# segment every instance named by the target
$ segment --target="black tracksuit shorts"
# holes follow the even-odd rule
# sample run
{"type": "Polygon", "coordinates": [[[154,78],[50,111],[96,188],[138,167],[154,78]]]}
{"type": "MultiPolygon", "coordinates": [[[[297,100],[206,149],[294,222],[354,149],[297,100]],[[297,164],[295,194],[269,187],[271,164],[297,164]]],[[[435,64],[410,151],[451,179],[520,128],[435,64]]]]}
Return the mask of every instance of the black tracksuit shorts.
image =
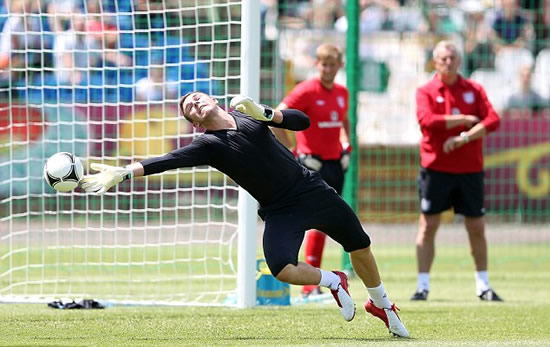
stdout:
{"type": "Polygon", "coordinates": [[[322,231],[342,246],[346,252],[350,252],[368,247],[371,243],[369,236],[365,233],[357,216],[350,206],[340,197],[334,189],[325,184],[323,188],[319,188],[300,194],[299,198],[279,208],[270,211],[264,216],[265,226],[263,241],[264,255],[271,272],[275,276],[288,264],[297,265],[299,250],[303,241],[306,230],[315,229],[322,231]]]}

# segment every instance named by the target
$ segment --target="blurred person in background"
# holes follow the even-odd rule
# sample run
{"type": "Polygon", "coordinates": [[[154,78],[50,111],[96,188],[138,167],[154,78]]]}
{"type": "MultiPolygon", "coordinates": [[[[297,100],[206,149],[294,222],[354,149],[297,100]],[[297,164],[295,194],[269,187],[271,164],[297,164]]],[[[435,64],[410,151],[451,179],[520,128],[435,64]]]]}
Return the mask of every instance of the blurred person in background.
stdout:
{"type": "Polygon", "coordinates": [[[501,4],[501,8],[497,13],[494,21],[492,24],[492,38],[497,52],[501,49],[506,47],[527,48],[532,44],[533,32],[532,23],[525,17],[521,13],[517,0],[502,0],[501,4]]]}
{"type": "MultiPolygon", "coordinates": [[[[290,109],[297,109],[308,115],[311,120],[311,125],[308,129],[294,133],[296,138],[289,138],[289,133],[281,129],[273,128],[274,132],[280,141],[288,148],[295,152],[299,161],[309,169],[320,173],[322,177],[338,194],[342,193],[345,172],[348,168],[351,150],[349,139],[348,101],[349,95],[347,88],[335,82],[336,75],[343,65],[343,52],[339,47],[333,44],[326,43],[320,45],[316,50],[316,58],[315,65],[318,75],[297,85],[282,101],[277,108],[281,110],[290,109]]],[[[318,230],[309,230],[306,235],[305,246],[305,262],[315,267],[320,267],[325,243],[326,235],[318,230]]],[[[320,294],[320,286],[303,286],[302,293],[305,297],[312,294],[320,294]]]]}
{"type": "MultiPolygon", "coordinates": [[[[392,30],[393,26],[391,12],[398,12],[400,5],[398,1],[394,0],[360,0],[359,5],[360,15],[359,19],[360,33],[371,33],[383,30],[392,30]]],[[[336,29],[341,32],[346,32],[348,26],[347,17],[343,15],[337,19],[335,26],[336,29]]]]}
{"type": "Polygon", "coordinates": [[[334,26],[337,19],[345,15],[345,9],[344,5],[341,0],[310,0],[310,9],[309,19],[310,27],[314,29],[325,29],[330,30],[334,29],[334,26]]]}
{"type": "Polygon", "coordinates": [[[421,31],[431,35],[435,35],[441,37],[447,37],[453,35],[458,35],[462,32],[464,25],[464,16],[462,11],[456,7],[454,1],[434,0],[423,0],[420,4],[424,19],[424,23],[421,26],[421,31]]]}
{"type": "Polygon", "coordinates": [[[65,31],[70,29],[71,25],[71,17],[73,13],[80,12],[77,7],[74,0],[51,0],[47,5],[46,9],[48,14],[48,19],[50,27],[54,32],[60,32],[65,31]]]}
{"type": "Polygon", "coordinates": [[[117,25],[117,14],[110,12],[108,2],[104,4],[101,0],[88,0],[85,6],[86,20],[85,20],[88,39],[88,44],[91,54],[99,53],[101,56],[99,63],[96,63],[96,58],[92,59],[94,63],[100,66],[121,67],[127,67],[133,64],[132,58],[120,52],[119,39],[119,31],[117,25]]]}
{"type": "Polygon", "coordinates": [[[6,87],[12,87],[12,97],[19,97],[18,82],[25,82],[31,79],[34,72],[42,70],[44,64],[42,50],[43,52],[43,37],[41,20],[39,15],[40,11],[40,3],[35,0],[15,0],[8,2],[9,8],[8,19],[4,24],[0,38],[0,84],[6,87]],[[29,68],[35,68],[30,71],[29,68]]]}
{"type": "MultiPolygon", "coordinates": [[[[86,82],[88,68],[99,66],[102,57],[100,52],[89,49],[99,47],[91,42],[92,38],[87,35],[86,21],[86,15],[79,13],[74,13],[69,17],[68,28],[55,32],[54,49],[54,54],[55,71],[60,84],[78,85],[86,82]]],[[[65,28],[64,25],[57,28],[65,28]]]]}
{"type": "Polygon", "coordinates": [[[479,0],[465,0],[460,3],[461,8],[465,15],[464,38],[464,69],[467,76],[477,69],[494,69],[495,65],[495,54],[493,44],[491,40],[491,22],[490,15],[487,8],[483,6],[479,0]]]}
{"type": "Polygon", "coordinates": [[[278,0],[277,3],[278,21],[282,27],[297,28],[305,28],[307,25],[307,17],[311,10],[310,0],[278,0]]]}
{"type": "Polygon", "coordinates": [[[520,0],[521,6],[531,13],[534,34],[534,43],[533,52],[535,56],[542,50],[550,47],[550,0],[520,0]]]}
{"type": "Polygon", "coordinates": [[[534,112],[537,112],[547,105],[547,101],[538,93],[532,88],[532,65],[526,64],[520,67],[518,71],[518,79],[516,89],[508,98],[505,109],[508,111],[512,111],[512,115],[530,115],[534,112]]]}
{"type": "Polygon", "coordinates": [[[136,83],[136,99],[139,101],[163,101],[169,99],[176,99],[178,90],[178,86],[177,81],[169,81],[166,77],[166,70],[164,66],[164,61],[162,57],[155,57],[152,62],[149,68],[149,76],[141,79],[136,83]]]}
{"type": "Polygon", "coordinates": [[[484,205],[483,138],[499,126],[500,119],[489,101],[483,88],[479,84],[463,78],[458,72],[461,58],[455,44],[449,41],[439,41],[433,51],[433,58],[435,62],[436,74],[429,82],[418,88],[416,94],[417,116],[422,134],[420,149],[421,168],[418,180],[419,185],[420,209],[419,228],[416,240],[416,251],[418,270],[417,290],[410,300],[427,300],[430,287],[429,273],[435,256],[435,237],[441,222],[441,213],[454,207],[454,213],[464,215],[464,224],[468,234],[471,253],[475,264],[476,295],[483,301],[503,301],[490,286],[488,272],[487,240],[485,236],[484,205]]]}

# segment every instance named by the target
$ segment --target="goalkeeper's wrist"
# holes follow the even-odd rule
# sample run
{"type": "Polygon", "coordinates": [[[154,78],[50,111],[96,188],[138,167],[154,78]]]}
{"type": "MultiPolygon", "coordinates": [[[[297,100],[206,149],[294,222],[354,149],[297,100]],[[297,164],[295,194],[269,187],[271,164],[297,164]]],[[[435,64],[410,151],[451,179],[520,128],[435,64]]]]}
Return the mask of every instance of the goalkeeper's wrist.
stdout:
{"type": "Polygon", "coordinates": [[[122,181],[128,180],[133,178],[134,175],[132,167],[129,165],[125,166],[124,169],[125,170],[122,174],[122,181]]]}
{"type": "Polygon", "coordinates": [[[263,115],[267,120],[268,121],[272,121],[274,116],[274,110],[270,107],[266,105],[262,105],[264,109],[263,115]]]}

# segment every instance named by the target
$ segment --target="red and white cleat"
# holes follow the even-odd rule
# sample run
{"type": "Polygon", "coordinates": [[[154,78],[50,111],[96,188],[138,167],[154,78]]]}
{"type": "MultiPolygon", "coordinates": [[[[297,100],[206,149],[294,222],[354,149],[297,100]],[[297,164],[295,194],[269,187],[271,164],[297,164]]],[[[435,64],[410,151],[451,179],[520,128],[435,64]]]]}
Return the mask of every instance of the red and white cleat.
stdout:
{"type": "Polygon", "coordinates": [[[365,310],[369,313],[378,318],[382,320],[388,328],[390,333],[395,336],[408,338],[409,334],[407,330],[401,321],[397,313],[399,309],[395,304],[392,304],[391,308],[380,308],[376,307],[370,298],[365,305],[365,310]]]}
{"type": "Polygon", "coordinates": [[[355,316],[356,309],[355,304],[352,299],[349,293],[348,288],[348,279],[345,273],[338,271],[332,271],[341,278],[341,282],[336,290],[330,290],[335,299],[340,309],[342,315],[346,321],[351,321],[355,316]]]}

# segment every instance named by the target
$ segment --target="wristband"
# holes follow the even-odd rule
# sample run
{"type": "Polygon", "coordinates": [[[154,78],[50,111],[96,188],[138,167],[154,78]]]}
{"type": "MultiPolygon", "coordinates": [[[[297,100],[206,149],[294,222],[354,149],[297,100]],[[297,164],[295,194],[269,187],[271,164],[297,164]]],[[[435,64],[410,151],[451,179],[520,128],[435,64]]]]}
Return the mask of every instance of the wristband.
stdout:
{"type": "Polygon", "coordinates": [[[273,109],[268,106],[264,105],[262,105],[264,108],[264,116],[268,121],[272,121],[273,117],[274,117],[274,113],[273,109]]]}
{"type": "Polygon", "coordinates": [[[132,178],[133,176],[133,171],[131,167],[130,169],[130,165],[128,165],[123,168],[129,171],[122,176],[122,181],[124,181],[132,178]]]}

